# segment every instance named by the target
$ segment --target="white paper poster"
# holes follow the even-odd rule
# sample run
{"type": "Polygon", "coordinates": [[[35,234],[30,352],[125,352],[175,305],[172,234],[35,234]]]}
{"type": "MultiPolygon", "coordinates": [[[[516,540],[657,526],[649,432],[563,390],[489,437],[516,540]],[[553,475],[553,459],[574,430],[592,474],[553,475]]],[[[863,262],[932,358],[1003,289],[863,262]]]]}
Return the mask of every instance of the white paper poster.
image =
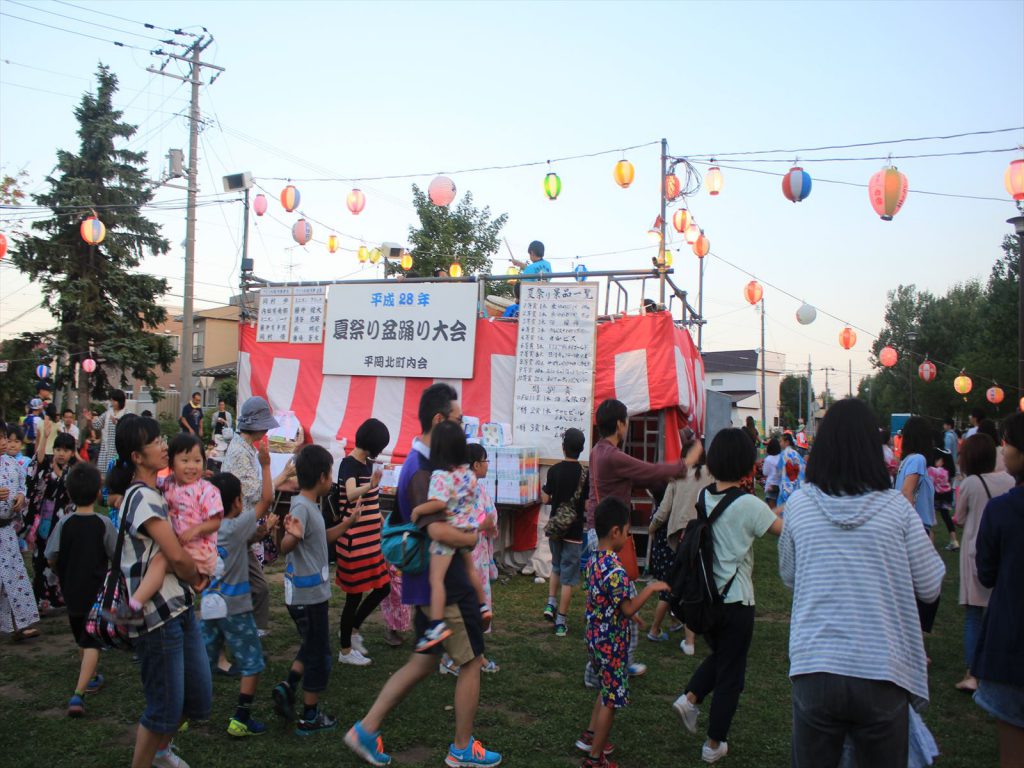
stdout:
{"type": "Polygon", "coordinates": [[[294,344],[320,344],[323,340],[324,317],[326,298],[326,286],[299,286],[293,288],[291,329],[290,342],[294,344]]]}
{"type": "Polygon", "coordinates": [[[473,377],[478,288],[476,284],[447,282],[405,284],[397,280],[393,285],[369,284],[334,284],[329,287],[323,365],[323,374],[464,379],[473,377]]]}
{"type": "Polygon", "coordinates": [[[290,337],[292,306],[292,289],[284,287],[265,288],[260,291],[257,338],[257,342],[288,342],[290,337]]]}
{"type": "Polygon", "coordinates": [[[513,418],[514,444],[538,447],[540,459],[563,459],[561,444],[565,430],[572,427],[582,430],[589,440],[582,458],[589,456],[592,412],[598,284],[590,283],[524,285],[521,289],[513,418]]]}

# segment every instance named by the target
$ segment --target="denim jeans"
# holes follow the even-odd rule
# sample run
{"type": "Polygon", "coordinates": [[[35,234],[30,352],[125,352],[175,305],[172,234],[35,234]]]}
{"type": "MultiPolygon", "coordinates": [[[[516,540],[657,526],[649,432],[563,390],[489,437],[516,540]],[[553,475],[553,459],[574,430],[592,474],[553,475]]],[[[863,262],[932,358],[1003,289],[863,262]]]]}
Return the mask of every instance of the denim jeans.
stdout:
{"type": "Polygon", "coordinates": [[[792,677],[793,700],[792,768],[834,768],[839,765],[847,735],[851,739],[857,768],[905,768],[908,764],[909,738],[909,693],[893,683],[824,673],[816,673],[792,677]]]}
{"type": "Polygon", "coordinates": [[[964,644],[965,662],[968,669],[973,663],[978,640],[983,622],[984,608],[979,606],[965,605],[964,632],[964,644]]]}
{"type": "Polygon", "coordinates": [[[204,720],[210,717],[212,694],[211,670],[197,619],[191,606],[185,612],[142,634],[136,640],[136,648],[141,661],[141,675],[146,706],[139,723],[152,732],[165,734],[176,732],[184,719],[204,720]]]}
{"type": "Polygon", "coordinates": [[[288,612],[296,626],[301,643],[295,659],[303,665],[303,690],[310,693],[320,693],[327,689],[331,667],[331,651],[328,612],[328,601],[316,604],[287,606],[288,612]]]}

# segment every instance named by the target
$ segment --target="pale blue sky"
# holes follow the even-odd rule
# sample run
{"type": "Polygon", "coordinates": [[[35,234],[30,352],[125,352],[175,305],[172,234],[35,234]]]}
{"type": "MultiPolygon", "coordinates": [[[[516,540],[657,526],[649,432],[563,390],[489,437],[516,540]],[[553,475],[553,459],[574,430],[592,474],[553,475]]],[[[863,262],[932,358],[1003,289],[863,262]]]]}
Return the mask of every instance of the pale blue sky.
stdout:
{"type": "MultiPolygon", "coordinates": [[[[200,149],[202,194],[219,192],[222,174],[248,169],[257,177],[379,176],[508,164],[600,151],[667,138],[674,155],[821,146],[1024,126],[1024,2],[779,3],[565,3],[75,2],[79,6],[168,27],[205,25],[217,38],[207,58],[228,70],[202,97],[203,113],[215,123],[204,132],[200,149]]],[[[999,198],[1002,202],[911,195],[894,222],[883,222],[872,212],[865,189],[821,183],[822,178],[865,183],[884,162],[814,162],[814,156],[868,156],[1005,148],[1024,144],[1024,131],[1008,134],[803,154],[800,163],[816,180],[810,198],[796,206],[782,198],[779,178],[726,169],[722,195],[698,194],[690,203],[718,255],[858,326],[879,330],[887,289],[909,281],[938,292],[957,281],[986,276],[1013,211],[1001,179],[1011,154],[895,161],[916,189],[999,198]]],[[[78,148],[72,109],[100,60],[120,76],[126,119],[142,124],[134,147],[148,150],[155,176],[168,147],[187,148],[187,125],[172,114],[186,105],[187,86],[145,72],[152,56],[0,15],[0,162],[7,172],[26,167],[37,190],[59,147],[78,148]]],[[[520,258],[531,239],[544,240],[557,270],[579,255],[642,248],[658,207],[658,148],[653,146],[626,153],[636,166],[635,185],[623,191],[611,181],[615,155],[555,164],[565,188],[555,203],[542,196],[543,167],[454,175],[457,187],[510,218],[504,234],[520,258]]],[[[353,218],[343,204],[351,183],[298,182],[305,212],[343,232],[372,241],[404,241],[413,217],[408,180],[359,183],[368,197],[365,212],[353,218]]],[[[849,357],[837,344],[841,324],[823,316],[806,328],[793,320],[798,302],[767,287],[768,348],[784,352],[790,365],[846,368],[849,357]]],[[[323,244],[296,250],[287,228],[265,217],[252,232],[251,249],[260,276],[328,280],[358,271],[351,253],[328,255],[323,244]]],[[[741,297],[747,276],[709,257],[705,292],[706,350],[758,346],[758,318],[741,297]]],[[[237,282],[241,212],[238,205],[200,209],[196,297],[223,301],[237,282]]],[[[149,48],[143,38],[81,23],[87,21],[148,35],[141,26],[54,2],[0,0],[0,12],[149,48]]],[[[153,213],[174,245],[171,255],[146,261],[148,271],[172,277],[173,292],[180,294],[184,214],[153,213]]],[[[34,305],[39,295],[7,266],[0,270],[0,324],[34,305]]],[[[583,258],[589,269],[645,268],[655,250],[583,258]]],[[[696,294],[697,260],[682,241],[676,281],[696,294]]],[[[45,325],[47,316],[39,312],[2,328],[0,334],[45,325]]],[[[869,340],[863,333],[852,356],[854,371],[866,371],[869,340]]],[[[291,223],[274,198],[284,182],[270,181],[271,214],[291,223]]],[[[784,172],[793,157],[749,167],[784,172]]],[[[163,189],[158,199],[180,199],[184,192],[163,189]]]]}

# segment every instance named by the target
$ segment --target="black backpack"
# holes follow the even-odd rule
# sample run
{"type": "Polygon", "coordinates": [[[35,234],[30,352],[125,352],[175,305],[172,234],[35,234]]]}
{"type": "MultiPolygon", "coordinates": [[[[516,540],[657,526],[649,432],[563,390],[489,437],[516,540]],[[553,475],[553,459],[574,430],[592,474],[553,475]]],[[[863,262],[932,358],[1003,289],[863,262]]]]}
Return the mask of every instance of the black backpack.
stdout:
{"type": "Polygon", "coordinates": [[[705,488],[701,492],[696,505],[697,517],[687,524],[677,550],[667,581],[670,587],[670,609],[674,616],[685,623],[690,630],[699,635],[708,634],[719,623],[724,607],[724,599],[737,575],[733,575],[720,594],[716,586],[713,574],[714,550],[711,526],[733,502],[746,494],[741,488],[729,488],[710,516],[707,515],[705,497],[709,489],[705,488]]]}

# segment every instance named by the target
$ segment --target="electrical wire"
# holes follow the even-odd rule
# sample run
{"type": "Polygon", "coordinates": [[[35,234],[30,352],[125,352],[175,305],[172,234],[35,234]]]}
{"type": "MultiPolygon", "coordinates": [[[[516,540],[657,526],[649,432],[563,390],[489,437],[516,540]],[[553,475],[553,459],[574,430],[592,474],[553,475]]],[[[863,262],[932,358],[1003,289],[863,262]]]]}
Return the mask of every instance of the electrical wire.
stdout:
{"type": "MultiPolygon", "coordinates": [[[[183,28],[168,28],[146,22],[142,22],[113,14],[105,11],[101,11],[94,8],[79,5],[63,0],[54,0],[54,2],[70,7],[90,12],[118,20],[140,25],[149,29],[164,31],[181,36],[199,37],[200,36],[192,33],[185,32],[183,28]]],[[[206,27],[200,27],[205,33],[206,27]]]]}
{"type": "MultiPolygon", "coordinates": [[[[806,158],[808,163],[841,162],[878,161],[885,161],[909,159],[939,158],[1013,152],[1020,152],[1020,147],[985,149],[938,153],[929,153],[902,155],[892,155],[849,157],[806,158]]],[[[782,158],[746,158],[742,160],[736,160],[725,157],[716,157],[712,162],[719,167],[721,162],[766,163],[776,164],[793,161],[782,158]]]]}
{"type": "Polygon", "coordinates": [[[64,28],[0,11],[0,15],[34,24],[51,29],[98,41],[112,44],[118,47],[137,50],[151,53],[154,51],[142,47],[81,32],[64,28]]]}
{"type": "Polygon", "coordinates": [[[140,33],[121,29],[98,23],[66,15],[40,6],[30,5],[19,0],[6,0],[7,3],[27,8],[31,10],[37,11],[59,17],[63,19],[104,29],[118,33],[130,35],[144,39],[151,42],[157,42],[181,46],[185,44],[176,41],[166,40],[162,40],[140,33]]]}

